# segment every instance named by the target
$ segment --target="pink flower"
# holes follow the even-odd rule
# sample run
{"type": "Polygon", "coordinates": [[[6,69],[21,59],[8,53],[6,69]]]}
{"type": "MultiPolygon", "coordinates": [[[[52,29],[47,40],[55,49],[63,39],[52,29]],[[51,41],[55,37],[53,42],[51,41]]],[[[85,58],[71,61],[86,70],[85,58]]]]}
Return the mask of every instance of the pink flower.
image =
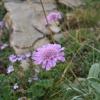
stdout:
{"type": "Polygon", "coordinates": [[[62,17],[60,12],[52,12],[48,14],[47,17],[48,23],[51,24],[53,22],[60,20],[62,17]]]}
{"type": "Polygon", "coordinates": [[[64,54],[64,48],[60,47],[62,46],[58,44],[49,44],[45,45],[40,48],[38,48],[34,53],[33,51],[32,58],[33,59],[35,64],[40,65],[42,65],[42,68],[48,70],[49,70],[57,65],[55,64],[60,61],[63,62],[65,61],[64,54]]]}

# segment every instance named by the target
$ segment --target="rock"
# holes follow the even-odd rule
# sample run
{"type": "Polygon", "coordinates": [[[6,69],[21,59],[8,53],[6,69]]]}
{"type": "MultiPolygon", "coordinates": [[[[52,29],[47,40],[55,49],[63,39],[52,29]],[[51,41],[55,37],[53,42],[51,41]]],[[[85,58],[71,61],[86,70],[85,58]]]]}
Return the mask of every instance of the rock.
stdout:
{"type": "Polygon", "coordinates": [[[81,0],[59,0],[60,3],[64,4],[69,7],[74,8],[72,7],[77,7],[84,4],[83,3],[81,0]]]}
{"type": "Polygon", "coordinates": [[[19,55],[30,51],[31,50],[33,49],[29,48],[23,48],[23,49],[13,46],[13,48],[15,51],[15,53],[19,55]]]}
{"type": "Polygon", "coordinates": [[[12,39],[10,41],[12,42],[10,42],[12,47],[20,49],[29,49],[30,50],[33,46],[35,41],[43,37],[43,35],[38,32],[34,30],[33,32],[29,33],[23,33],[25,32],[18,34],[20,33],[16,32],[12,34],[11,35],[10,39],[12,39]]]}
{"type": "Polygon", "coordinates": [[[33,11],[34,10],[31,10],[30,6],[26,3],[19,3],[9,2],[11,3],[6,3],[6,7],[8,10],[10,14],[10,17],[12,20],[13,33],[11,35],[11,46],[13,47],[15,46],[21,48],[30,48],[36,40],[42,37],[43,37],[43,35],[34,29],[32,25],[32,18],[34,21],[34,17],[35,15],[33,11]],[[20,7],[20,11],[19,9],[20,7]]]}
{"type": "MultiPolygon", "coordinates": [[[[49,32],[46,26],[47,23],[46,20],[42,7],[41,2],[40,4],[40,0],[36,0],[34,1],[33,2],[32,4],[31,2],[31,7],[32,7],[35,13],[35,14],[34,18],[36,19],[32,20],[32,22],[33,26],[34,26],[45,34],[49,34],[49,32]],[[35,1],[36,1],[39,3],[34,3],[35,1]],[[37,13],[36,14],[36,12],[37,12],[37,13]]],[[[50,12],[53,11],[57,10],[56,9],[56,5],[54,0],[42,0],[44,7],[46,15],[50,12]]]]}
{"type": "MultiPolygon", "coordinates": [[[[55,3],[55,0],[42,0],[43,4],[46,3],[55,3]]],[[[40,3],[40,0],[33,0],[32,2],[36,3],[40,3]]]]}
{"type": "Polygon", "coordinates": [[[32,25],[34,29],[36,28],[40,31],[43,33],[41,34],[45,34],[43,35],[48,34],[49,34],[49,32],[47,28],[46,29],[46,24],[45,17],[43,12],[39,12],[41,13],[37,13],[35,14],[35,18],[36,19],[32,20],[32,25]],[[34,27],[35,27],[35,28],[34,28],[34,27]]]}
{"type": "MultiPolygon", "coordinates": [[[[45,26],[46,23],[44,19],[45,19],[41,4],[39,3],[34,3],[30,2],[33,4],[31,4],[27,2],[21,2],[13,0],[9,0],[11,1],[5,2],[5,6],[8,12],[7,15],[5,19],[6,19],[6,26],[11,28],[13,30],[11,35],[10,36],[10,43],[11,45],[14,49],[17,54],[22,54],[20,53],[26,52],[32,48],[34,47],[34,43],[38,40],[44,37],[42,36],[48,33],[48,29],[45,26]],[[41,34],[40,30],[41,31],[43,32],[41,34]],[[40,31],[38,31],[39,29],[40,31]]],[[[43,0],[44,6],[47,13],[52,10],[56,8],[55,4],[49,0],[43,0]]],[[[36,0],[32,2],[38,1],[39,0],[36,0]]]]}
{"type": "Polygon", "coordinates": [[[46,38],[44,38],[39,40],[35,43],[34,48],[34,49],[38,49],[37,48],[42,46],[43,45],[50,43],[48,39],[46,38]]]}
{"type": "MultiPolygon", "coordinates": [[[[56,9],[56,4],[53,2],[47,2],[48,0],[45,2],[43,2],[43,5],[46,12],[51,11],[56,9]]],[[[36,3],[34,3],[34,1],[28,3],[30,4],[32,9],[37,12],[34,13],[39,12],[43,11],[42,6],[40,2],[36,3]]],[[[52,1],[54,0],[50,0],[52,1]]]]}

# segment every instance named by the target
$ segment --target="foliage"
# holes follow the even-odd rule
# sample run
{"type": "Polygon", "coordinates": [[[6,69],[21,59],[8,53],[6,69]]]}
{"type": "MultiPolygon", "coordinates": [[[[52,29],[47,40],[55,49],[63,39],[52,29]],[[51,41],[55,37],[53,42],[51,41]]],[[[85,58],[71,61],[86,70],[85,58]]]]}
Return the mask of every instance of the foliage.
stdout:
{"type": "Polygon", "coordinates": [[[2,20],[7,11],[6,10],[4,6],[4,4],[1,0],[0,2],[0,22],[2,20]]]}

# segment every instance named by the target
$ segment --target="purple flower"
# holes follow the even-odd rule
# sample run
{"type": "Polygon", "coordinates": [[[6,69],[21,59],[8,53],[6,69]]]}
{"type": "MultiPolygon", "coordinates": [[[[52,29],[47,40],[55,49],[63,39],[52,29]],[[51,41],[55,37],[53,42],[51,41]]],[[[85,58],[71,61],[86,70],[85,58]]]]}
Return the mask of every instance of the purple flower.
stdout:
{"type": "Polygon", "coordinates": [[[14,71],[13,65],[9,65],[7,69],[7,74],[9,74],[14,71]]]}
{"type": "Polygon", "coordinates": [[[26,59],[25,55],[17,55],[17,60],[20,61],[25,60],[26,59]]]}
{"type": "Polygon", "coordinates": [[[13,54],[9,56],[9,61],[11,61],[13,63],[17,61],[17,56],[13,54]]]}
{"type": "Polygon", "coordinates": [[[32,56],[32,60],[33,59],[35,64],[40,65],[42,65],[42,68],[48,70],[49,70],[57,65],[55,64],[60,61],[63,62],[65,61],[64,54],[64,48],[60,47],[62,46],[58,44],[49,44],[42,46],[42,47],[37,49],[37,50],[33,52],[32,56]]]}
{"type": "Polygon", "coordinates": [[[4,21],[0,21],[0,28],[1,30],[4,26],[4,21]]]}
{"type": "Polygon", "coordinates": [[[60,12],[52,12],[48,14],[47,19],[49,24],[51,24],[51,23],[59,20],[63,17],[62,16],[60,12]]]}

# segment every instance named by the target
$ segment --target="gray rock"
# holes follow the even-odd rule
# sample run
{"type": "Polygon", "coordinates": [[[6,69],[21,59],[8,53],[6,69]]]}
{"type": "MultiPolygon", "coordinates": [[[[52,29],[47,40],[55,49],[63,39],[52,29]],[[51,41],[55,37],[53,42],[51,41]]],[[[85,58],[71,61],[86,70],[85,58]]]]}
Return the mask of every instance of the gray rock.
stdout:
{"type": "Polygon", "coordinates": [[[44,38],[39,40],[35,43],[34,48],[34,49],[38,49],[37,48],[42,46],[43,45],[50,43],[48,39],[46,38],[44,38]]]}
{"type": "MultiPolygon", "coordinates": [[[[11,35],[10,36],[10,40],[11,46],[15,49],[16,53],[20,54],[21,53],[27,51],[29,49],[30,51],[30,48],[34,47],[34,43],[38,40],[42,38],[43,38],[43,34],[41,34],[41,30],[45,35],[46,34],[48,33],[48,29],[46,29],[45,24],[46,24],[44,14],[42,10],[42,8],[40,4],[41,3],[33,3],[31,4],[27,2],[16,2],[15,0],[11,0],[11,3],[10,1],[6,2],[5,1],[5,6],[8,11],[9,11],[8,14],[9,17],[6,18],[6,22],[8,22],[8,24],[11,28],[12,26],[13,31],[11,35]],[[38,31],[39,30],[34,29],[36,28],[40,30],[38,31]],[[35,26],[35,28],[33,27],[35,26]],[[7,19],[8,18],[10,19],[7,19]]],[[[48,13],[48,10],[54,10],[52,9],[56,8],[55,4],[49,0],[43,0],[46,12],[48,13]]],[[[7,26],[7,23],[6,24],[7,26]]]]}
{"type": "MultiPolygon", "coordinates": [[[[52,2],[45,2],[47,3],[43,3],[44,8],[46,12],[49,11],[55,10],[56,8],[56,4],[52,2]]],[[[40,2],[38,3],[33,3],[35,2],[31,3],[33,2],[29,2],[34,11],[41,12],[39,11],[43,11],[42,6],[40,2]]],[[[48,1],[49,0],[47,0],[47,1],[48,1]]]]}
{"type": "Polygon", "coordinates": [[[83,4],[82,0],[59,0],[59,2],[64,4],[69,7],[74,8],[72,7],[77,7],[81,5],[83,5],[83,4]]]}

